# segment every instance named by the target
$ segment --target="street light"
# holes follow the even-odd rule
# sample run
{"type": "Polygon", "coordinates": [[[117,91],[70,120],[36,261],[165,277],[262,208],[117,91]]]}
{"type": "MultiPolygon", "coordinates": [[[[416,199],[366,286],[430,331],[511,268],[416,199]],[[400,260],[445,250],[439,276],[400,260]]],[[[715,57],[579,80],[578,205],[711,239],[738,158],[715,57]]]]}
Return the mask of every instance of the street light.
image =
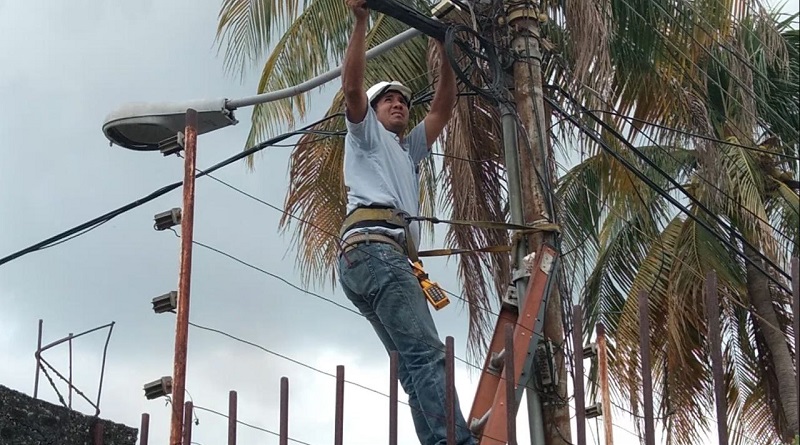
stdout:
{"type": "MultiPolygon", "coordinates": [[[[236,100],[219,99],[177,103],[137,103],[127,104],[115,110],[106,117],[102,127],[103,132],[111,144],[138,151],[162,151],[165,155],[177,152],[182,146],[184,154],[183,202],[181,220],[181,248],[176,319],[175,349],[173,365],[173,375],[170,382],[174,387],[173,406],[183,406],[186,374],[193,232],[196,158],[196,141],[198,134],[208,133],[238,123],[233,114],[236,109],[287,98],[306,92],[340,76],[342,67],[338,67],[295,86],[236,100]]],[[[389,39],[366,52],[366,59],[371,59],[421,34],[418,30],[412,28],[389,39]]],[[[173,410],[170,431],[170,445],[180,445],[183,431],[183,419],[178,410],[173,410]]],[[[157,381],[145,389],[152,389],[156,394],[167,385],[157,381]]]]}
{"type": "Polygon", "coordinates": [[[196,101],[187,103],[133,103],[124,105],[108,115],[102,128],[105,135],[112,143],[129,149],[145,151],[158,150],[161,142],[184,130],[186,110],[190,108],[196,110],[198,115],[197,130],[198,134],[208,133],[237,123],[233,111],[227,108],[225,99],[196,101]]]}
{"type": "MultiPolygon", "coordinates": [[[[190,108],[197,111],[198,119],[196,130],[198,134],[208,133],[238,123],[233,114],[235,109],[285,99],[311,90],[341,75],[341,66],[294,86],[245,98],[232,100],[225,99],[199,100],[190,102],[148,103],[132,103],[123,105],[109,114],[103,123],[102,130],[108,140],[112,143],[128,149],[143,151],[152,151],[159,150],[159,144],[184,130],[186,110],[190,108]]],[[[380,55],[421,34],[418,30],[411,28],[389,39],[366,52],[367,61],[380,55]]]]}

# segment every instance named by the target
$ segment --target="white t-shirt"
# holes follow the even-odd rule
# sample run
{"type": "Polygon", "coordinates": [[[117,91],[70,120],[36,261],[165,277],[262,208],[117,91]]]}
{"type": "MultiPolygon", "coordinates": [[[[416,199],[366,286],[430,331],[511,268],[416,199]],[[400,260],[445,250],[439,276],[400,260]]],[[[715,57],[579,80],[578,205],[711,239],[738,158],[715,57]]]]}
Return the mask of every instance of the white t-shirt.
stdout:
{"type": "MultiPolygon", "coordinates": [[[[366,115],[362,122],[355,124],[346,119],[348,133],[345,138],[344,155],[344,179],[347,189],[347,214],[361,206],[377,205],[397,208],[413,216],[417,216],[419,209],[419,164],[429,153],[426,140],[424,121],[415,126],[400,143],[397,135],[389,131],[378,121],[374,110],[368,106],[366,115]]],[[[402,246],[405,241],[403,230],[380,227],[368,227],[349,230],[343,237],[362,232],[379,233],[394,237],[402,246]]],[[[419,249],[419,222],[412,222],[409,227],[415,246],[419,249]]]]}

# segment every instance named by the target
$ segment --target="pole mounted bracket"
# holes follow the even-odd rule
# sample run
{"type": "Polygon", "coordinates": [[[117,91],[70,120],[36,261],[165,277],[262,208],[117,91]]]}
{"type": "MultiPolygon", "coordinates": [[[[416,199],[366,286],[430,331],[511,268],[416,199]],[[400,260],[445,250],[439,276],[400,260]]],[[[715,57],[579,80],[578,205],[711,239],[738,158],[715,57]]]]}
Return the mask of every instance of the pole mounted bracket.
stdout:
{"type": "Polygon", "coordinates": [[[519,306],[519,300],[515,284],[511,283],[506,290],[505,294],[502,296],[501,303],[502,307],[516,311],[519,306]]]}
{"type": "Polygon", "coordinates": [[[176,154],[183,150],[185,146],[185,137],[183,132],[178,132],[173,136],[165,139],[158,143],[158,148],[161,153],[165,156],[176,154]]]}

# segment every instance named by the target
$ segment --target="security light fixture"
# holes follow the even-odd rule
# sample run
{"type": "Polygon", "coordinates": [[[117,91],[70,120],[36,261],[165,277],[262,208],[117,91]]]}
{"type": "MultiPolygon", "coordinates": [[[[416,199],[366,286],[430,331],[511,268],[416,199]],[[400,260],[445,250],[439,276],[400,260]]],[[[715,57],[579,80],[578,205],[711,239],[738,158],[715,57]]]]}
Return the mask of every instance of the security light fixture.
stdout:
{"type": "Polygon", "coordinates": [[[176,310],[177,306],[177,291],[172,291],[154,298],[152,300],[153,311],[156,313],[163,313],[172,311],[176,310]]]}
{"type": "Polygon", "coordinates": [[[185,129],[186,110],[190,108],[198,112],[197,133],[202,134],[238,123],[234,116],[233,110],[226,107],[227,99],[216,99],[177,103],[132,103],[124,105],[109,114],[106,118],[102,128],[104,133],[111,143],[130,149],[143,151],[160,150],[162,141],[175,137],[177,133],[185,129]]]}
{"type": "Polygon", "coordinates": [[[155,230],[160,231],[168,229],[181,223],[181,208],[174,208],[170,210],[154,215],[154,226],[155,230]]]}
{"type": "Polygon", "coordinates": [[[583,348],[583,355],[585,359],[589,359],[595,357],[597,354],[597,344],[593,342],[583,348]]]}
{"type": "Polygon", "coordinates": [[[158,145],[159,151],[165,156],[179,153],[184,147],[185,137],[183,132],[178,132],[173,136],[162,141],[158,145]]]}
{"type": "Polygon", "coordinates": [[[164,376],[164,377],[144,385],[145,397],[150,400],[165,396],[172,393],[172,377],[168,376],[164,376]]]}
{"type": "Polygon", "coordinates": [[[585,415],[587,420],[593,418],[601,416],[603,414],[602,405],[599,403],[594,404],[594,405],[587,407],[585,411],[585,415]]]}

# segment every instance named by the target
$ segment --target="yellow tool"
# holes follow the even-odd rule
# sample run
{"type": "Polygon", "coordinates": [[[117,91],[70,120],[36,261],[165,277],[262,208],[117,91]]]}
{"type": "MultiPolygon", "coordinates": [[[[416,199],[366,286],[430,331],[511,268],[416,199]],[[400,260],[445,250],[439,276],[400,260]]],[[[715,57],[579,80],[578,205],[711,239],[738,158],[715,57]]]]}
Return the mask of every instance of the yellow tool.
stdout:
{"type": "Polygon", "coordinates": [[[428,274],[424,271],[423,266],[421,261],[411,262],[411,263],[414,274],[418,278],[424,294],[428,300],[437,311],[441,309],[449,304],[449,299],[437,282],[433,282],[428,278],[428,274]]]}

